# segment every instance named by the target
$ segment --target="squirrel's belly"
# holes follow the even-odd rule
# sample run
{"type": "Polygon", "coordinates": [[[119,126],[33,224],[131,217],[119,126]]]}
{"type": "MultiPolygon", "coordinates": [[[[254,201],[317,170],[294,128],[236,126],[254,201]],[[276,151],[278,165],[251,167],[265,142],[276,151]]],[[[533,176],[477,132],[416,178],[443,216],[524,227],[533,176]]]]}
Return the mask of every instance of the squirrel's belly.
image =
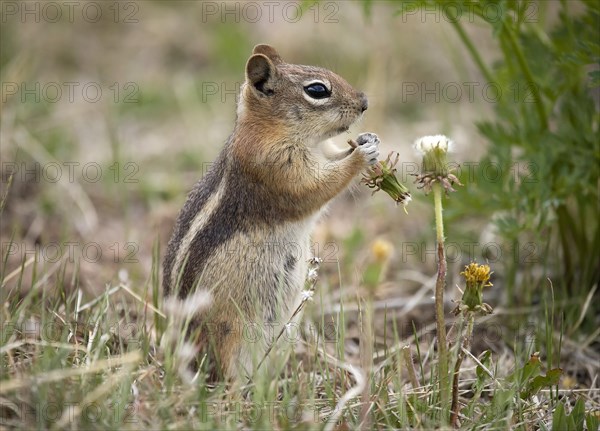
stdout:
{"type": "MultiPolygon", "coordinates": [[[[289,324],[293,314],[299,305],[307,274],[308,260],[312,257],[310,247],[310,234],[317,216],[306,220],[281,226],[263,227],[247,230],[240,230],[216,250],[200,275],[198,288],[204,288],[211,291],[213,302],[209,311],[220,319],[225,319],[231,332],[227,339],[221,337],[220,342],[234,343],[232,360],[228,366],[228,374],[234,375],[239,366],[246,370],[252,370],[284,327],[289,324]]],[[[298,334],[293,335],[287,334],[281,342],[285,342],[289,345],[298,334]]],[[[295,325],[300,316],[296,316],[292,324],[295,325]]],[[[299,329],[297,325],[292,329],[299,329]]]]}
{"type": "Polygon", "coordinates": [[[253,321],[258,324],[285,324],[298,305],[300,296],[307,274],[308,260],[312,257],[310,247],[310,235],[317,219],[317,215],[303,220],[272,226],[260,226],[235,232],[225,243],[219,245],[212,253],[198,278],[198,287],[211,291],[215,307],[229,310],[241,315],[236,317],[242,320],[253,321]]]}

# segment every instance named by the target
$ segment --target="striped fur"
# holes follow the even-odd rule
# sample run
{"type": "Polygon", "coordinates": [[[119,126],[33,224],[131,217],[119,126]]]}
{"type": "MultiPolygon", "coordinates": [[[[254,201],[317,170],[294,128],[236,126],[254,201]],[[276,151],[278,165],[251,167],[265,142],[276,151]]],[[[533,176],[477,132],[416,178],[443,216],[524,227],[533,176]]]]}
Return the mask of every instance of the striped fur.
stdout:
{"type": "Polygon", "coordinates": [[[310,254],[310,234],[319,215],[328,202],[345,189],[352,179],[378,155],[374,141],[354,151],[347,150],[326,158],[317,148],[321,142],[345,130],[361,116],[366,107],[366,98],[338,76],[325,69],[284,63],[274,49],[265,45],[258,45],[246,66],[246,82],[242,88],[234,131],[210,170],[194,187],[179,215],[168,247],[163,267],[163,286],[165,295],[176,295],[183,300],[197,288],[211,291],[212,304],[194,323],[197,345],[216,366],[215,376],[236,377],[241,373],[250,374],[271,340],[267,336],[267,326],[271,335],[285,324],[299,303],[310,254]],[[326,81],[331,87],[331,98],[315,104],[302,95],[303,83],[314,79],[326,81]],[[262,330],[260,340],[246,335],[247,329],[256,326],[262,330]]]}

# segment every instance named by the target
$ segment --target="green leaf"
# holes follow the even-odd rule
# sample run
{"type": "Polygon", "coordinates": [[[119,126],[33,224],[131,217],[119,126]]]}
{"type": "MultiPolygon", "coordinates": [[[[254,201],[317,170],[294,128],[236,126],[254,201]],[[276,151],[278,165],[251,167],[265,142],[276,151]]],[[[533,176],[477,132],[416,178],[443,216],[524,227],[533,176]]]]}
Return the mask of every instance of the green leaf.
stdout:
{"type": "Polygon", "coordinates": [[[562,374],[562,369],[558,368],[547,371],[549,372],[544,376],[538,376],[533,379],[528,386],[526,392],[526,396],[521,398],[528,398],[538,393],[541,388],[557,385],[562,374]]]}
{"type": "Polygon", "coordinates": [[[585,418],[585,403],[583,399],[579,398],[576,403],[570,415],[574,422],[575,430],[583,430],[583,426],[585,418]]]}
{"type": "MultiPolygon", "coordinates": [[[[491,350],[486,350],[479,355],[479,360],[485,367],[489,369],[489,365],[491,362],[491,350]]],[[[488,375],[481,366],[477,365],[476,370],[477,378],[478,380],[478,384],[483,384],[488,377],[488,375]]]]}
{"type": "Polygon", "coordinates": [[[539,354],[532,354],[529,360],[525,365],[522,370],[520,382],[524,383],[529,381],[540,374],[541,362],[539,358],[539,354]]]}
{"type": "Polygon", "coordinates": [[[588,431],[598,430],[600,427],[600,418],[594,413],[596,412],[591,412],[586,415],[586,423],[588,431]]]}
{"type": "Polygon", "coordinates": [[[583,430],[578,430],[575,425],[575,423],[573,418],[570,414],[566,417],[567,421],[567,430],[570,431],[581,431],[583,430]]]}
{"type": "Polygon", "coordinates": [[[589,85],[588,83],[589,88],[594,88],[600,86],[600,70],[596,70],[588,73],[590,80],[589,85]]]}
{"type": "Polygon", "coordinates": [[[567,430],[567,420],[564,409],[564,405],[561,401],[557,406],[553,414],[552,427],[552,431],[562,431],[567,430]]]}

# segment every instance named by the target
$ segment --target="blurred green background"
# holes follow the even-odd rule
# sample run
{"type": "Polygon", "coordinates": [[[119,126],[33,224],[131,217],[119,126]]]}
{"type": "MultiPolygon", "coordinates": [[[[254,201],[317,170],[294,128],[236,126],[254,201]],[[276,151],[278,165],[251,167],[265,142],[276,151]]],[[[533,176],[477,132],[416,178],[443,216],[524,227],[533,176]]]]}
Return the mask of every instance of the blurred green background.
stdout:
{"type": "MultiPolygon", "coordinates": [[[[547,259],[558,234],[545,225],[511,224],[512,237],[497,229],[507,206],[518,201],[520,190],[481,187],[481,183],[500,183],[504,177],[526,177],[533,172],[527,160],[517,158],[525,151],[504,135],[503,154],[516,157],[514,164],[496,164],[482,177],[478,164],[496,144],[482,135],[477,124],[503,118],[499,108],[523,105],[520,116],[534,118],[531,90],[522,82],[509,80],[519,63],[505,65],[507,50],[497,38],[500,32],[468,13],[461,20],[466,37],[474,43],[483,63],[499,66],[498,81],[490,85],[470,54],[445,9],[417,9],[417,2],[275,2],[269,3],[166,1],[158,2],[76,2],[72,4],[35,2],[2,2],[0,43],[2,178],[3,195],[9,193],[3,213],[1,236],[4,252],[12,237],[18,247],[8,254],[8,271],[18,268],[37,246],[47,269],[68,258],[65,242],[75,242],[74,251],[81,254],[78,283],[92,293],[126,274],[141,286],[150,275],[152,243],[159,240],[163,251],[175,218],[188,192],[221,148],[234,125],[236,94],[244,76],[244,65],[255,43],[273,44],[287,62],[319,65],[333,70],[369,96],[369,108],[363,121],[336,141],[341,145],[365,130],[377,133],[381,138],[383,156],[392,150],[400,153],[399,175],[404,182],[411,183],[419,161],[410,144],[419,136],[442,133],[455,140],[454,160],[462,165],[460,176],[466,185],[446,201],[450,266],[448,286],[454,287],[462,266],[472,260],[489,263],[496,274],[489,301],[498,304],[507,298],[528,304],[540,301],[539,292],[547,288],[547,277],[560,280],[564,269],[547,259]]],[[[356,186],[334,202],[314,235],[317,253],[326,255],[323,284],[352,298],[360,290],[362,272],[374,238],[382,237],[393,243],[395,250],[386,281],[377,293],[382,298],[410,295],[420,285],[423,278],[406,276],[411,271],[428,276],[435,274],[431,201],[411,185],[414,198],[406,214],[382,193],[372,197],[364,186],[356,186]]],[[[521,26],[545,41],[564,14],[574,17],[586,10],[586,2],[536,2],[522,2],[521,26]]],[[[591,237],[585,265],[597,258],[597,193],[586,213],[592,228],[583,234],[591,237]]],[[[583,95],[591,101],[591,139],[597,136],[597,90],[583,86],[583,95]]],[[[530,208],[532,218],[551,213],[553,199],[563,199],[551,194],[530,208]]],[[[575,293],[582,302],[598,277],[595,269],[575,293]]],[[[560,64],[557,59],[534,59],[541,77],[546,64],[560,64]]],[[[598,188],[597,169],[586,167],[592,179],[590,186],[598,188]]],[[[516,2],[492,2],[510,13],[516,2]]],[[[596,147],[584,159],[594,164],[599,154],[596,147]]]]}

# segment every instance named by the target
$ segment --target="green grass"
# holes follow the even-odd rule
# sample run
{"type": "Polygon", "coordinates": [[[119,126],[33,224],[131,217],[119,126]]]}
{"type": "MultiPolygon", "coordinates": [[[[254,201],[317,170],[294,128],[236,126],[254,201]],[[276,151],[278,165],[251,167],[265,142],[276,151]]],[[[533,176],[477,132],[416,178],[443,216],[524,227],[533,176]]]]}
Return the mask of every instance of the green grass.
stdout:
{"type": "MultiPolygon", "coordinates": [[[[335,421],[335,428],[356,429],[362,423],[360,396],[344,400],[345,394],[362,393],[366,384],[369,394],[368,417],[373,429],[405,428],[428,429],[436,427],[440,420],[439,399],[435,380],[436,354],[432,343],[424,340],[431,335],[432,327],[426,327],[401,337],[397,327],[387,334],[384,352],[380,350],[381,342],[375,343],[373,372],[367,373],[355,364],[354,339],[356,320],[348,318],[344,309],[328,317],[309,310],[307,322],[333,320],[338,330],[333,338],[325,333],[321,322],[319,331],[304,335],[287,365],[282,364],[281,378],[255,381],[249,387],[243,384],[206,386],[201,372],[190,382],[185,360],[179,353],[185,343],[182,337],[160,344],[165,322],[159,311],[163,308],[155,269],[147,282],[126,280],[106,286],[105,292],[91,299],[77,285],[77,268],[69,279],[65,278],[69,264],[63,264],[57,269],[53,282],[39,283],[45,271],[35,269],[41,263],[33,261],[5,283],[16,282],[10,290],[3,289],[2,337],[0,347],[2,425],[10,428],[45,429],[288,429],[334,429],[329,421],[341,407],[335,421]],[[412,346],[419,383],[416,388],[410,384],[399,350],[405,345],[412,346]],[[19,274],[29,269],[37,273],[26,286],[19,274]]],[[[496,351],[465,357],[460,378],[460,421],[463,429],[500,429],[545,426],[550,430],[554,408],[579,400],[584,406],[583,413],[575,413],[592,422],[599,401],[597,389],[577,390],[540,386],[535,398],[518,396],[541,371],[527,372],[527,360],[533,352],[543,349],[542,357],[560,357],[560,350],[570,349],[552,323],[554,306],[550,296],[547,302],[528,315],[537,320],[535,334],[516,334],[514,340],[497,340],[496,351]]],[[[548,365],[539,364],[545,371],[558,363],[548,358],[548,365]]],[[[591,354],[588,347],[574,350],[577,354],[591,354]]],[[[456,346],[451,351],[452,361],[456,356],[456,346]]],[[[499,310],[499,314],[513,314],[508,310],[499,310]]],[[[184,331],[180,328],[174,328],[176,334],[184,331]]]]}

